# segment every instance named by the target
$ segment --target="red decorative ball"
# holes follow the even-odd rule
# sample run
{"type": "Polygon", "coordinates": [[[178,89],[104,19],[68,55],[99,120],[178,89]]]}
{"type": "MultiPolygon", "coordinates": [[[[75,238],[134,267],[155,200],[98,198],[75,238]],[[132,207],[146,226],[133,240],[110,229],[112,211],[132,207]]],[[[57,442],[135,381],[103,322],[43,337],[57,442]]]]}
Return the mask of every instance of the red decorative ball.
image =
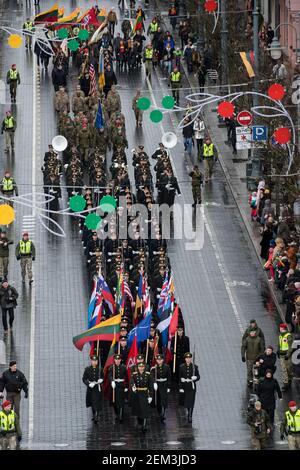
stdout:
{"type": "Polygon", "coordinates": [[[274,133],[274,137],[276,141],[280,144],[287,144],[291,139],[291,133],[289,129],[285,127],[280,127],[282,128],[278,128],[274,133]]]}
{"type": "Polygon", "coordinates": [[[276,100],[280,100],[284,97],[285,93],[285,89],[284,88],[281,84],[277,84],[275,83],[270,86],[268,90],[268,96],[272,99],[276,100]]]}
{"type": "Polygon", "coordinates": [[[206,0],[204,7],[207,12],[213,12],[217,10],[218,4],[216,0],[206,0]]]}
{"type": "Polygon", "coordinates": [[[234,105],[230,102],[226,101],[222,101],[218,106],[217,111],[220,116],[224,118],[231,118],[234,113],[234,105]]]}

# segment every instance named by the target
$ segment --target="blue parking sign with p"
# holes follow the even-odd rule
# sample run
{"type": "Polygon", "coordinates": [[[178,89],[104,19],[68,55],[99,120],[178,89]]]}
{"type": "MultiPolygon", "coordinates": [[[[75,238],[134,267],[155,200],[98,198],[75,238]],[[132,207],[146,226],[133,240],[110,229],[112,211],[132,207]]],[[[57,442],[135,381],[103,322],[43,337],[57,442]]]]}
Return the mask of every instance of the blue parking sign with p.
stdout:
{"type": "Polygon", "coordinates": [[[268,127],[266,126],[252,126],[252,140],[255,141],[266,141],[267,139],[268,127]]]}

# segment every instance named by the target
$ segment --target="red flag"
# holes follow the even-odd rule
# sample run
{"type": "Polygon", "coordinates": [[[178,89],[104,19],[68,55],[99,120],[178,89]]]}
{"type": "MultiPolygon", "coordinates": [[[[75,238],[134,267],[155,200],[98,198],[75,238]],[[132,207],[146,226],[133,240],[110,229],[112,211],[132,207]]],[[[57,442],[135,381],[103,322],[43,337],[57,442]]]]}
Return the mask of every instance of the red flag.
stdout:
{"type": "Polygon", "coordinates": [[[134,339],[132,344],[127,358],[126,365],[128,377],[128,383],[130,380],[131,370],[130,368],[134,365],[136,364],[136,358],[138,354],[137,339],[137,334],[136,336],[135,334],[134,339]]]}
{"type": "Polygon", "coordinates": [[[175,334],[177,330],[178,325],[179,309],[179,305],[177,304],[174,311],[170,322],[169,329],[169,337],[171,338],[176,335],[175,334]]]}
{"type": "Polygon", "coordinates": [[[171,351],[171,339],[169,339],[168,345],[165,351],[165,361],[167,364],[171,363],[173,359],[173,355],[171,351]]]}
{"type": "Polygon", "coordinates": [[[96,15],[94,7],[92,7],[92,8],[82,15],[77,21],[79,23],[83,23],[85,27],[86,26],[89,25],[93,25],[98,27],[100,23],[99,22],[96,15]]]}

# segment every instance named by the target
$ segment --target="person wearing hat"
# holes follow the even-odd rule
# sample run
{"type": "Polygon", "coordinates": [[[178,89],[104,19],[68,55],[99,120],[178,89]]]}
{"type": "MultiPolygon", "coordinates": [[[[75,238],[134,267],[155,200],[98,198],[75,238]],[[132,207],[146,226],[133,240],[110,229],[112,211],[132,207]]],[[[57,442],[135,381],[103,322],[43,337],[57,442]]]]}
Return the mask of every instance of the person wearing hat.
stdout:
{"type": "Polygon", "coordinates": [[[20,83],[20,75],[18,70],[17,69],[16,64],[12,64],[11,68],[9,69],[7,73],[6,80],[7,84],[9,84],[10,89],[11,101],[16,103],[16,99],[17,87],[20,83]]]}
{"type": "Polygon", "coordinates": [[[132,416],[136,416],[140,425],[142,425],[142,431],[146,433],[147,418],[149,418],[151,413],[150,405],[152,401],[153,393],[153,387],[150,372],[145,370],[145,363],[140,361],[137,365],[137,371],[131,374],[130,382],[131,398],[132,412],[132,416]]]}
{"type": "Polygon", "coordinates": [[[281,440],[284,440],[286,435],[287,438],[289,450],[300,450],[300,411],[295,401],[290,401],[288,404],[288,409],[289,410],[285,411],[284,418],[281,424],[280,431],[281,435],[280,436],[281,440]]]}
{"type": "Polygon", "coordinates": [[[1,286],[0,291],[0,300],[2,312],[2,319],[4,334],[7,334],[8,329],[7,320],[7,313],[9,316],[9,324],[10,330],[12,333],[14,318],[14,309],[16,308],[17,304],[18,293],[14,287],[10,285],[6,279],[4,279],[1,286]]]}
{"type": "MultiPolygon", "coordinates": [[[[16,182],[12,176],[11,177],[11,173],[8,169],[7,171],[6,169],[4,177],[2,179],[0,186],[0,190],[3,195],[8,198],[15,196],[13,195],[18,196],[18,188],[16,182]]],[[[8,204],[12,206],[13,206],[13,202],[9,200],[7,203],[8,204]]]]}
{"type": "Polygon", "coordinates": [[[156,360],[156,365],[153,366],[150,371],[153,385],[154,404],[157,408],[162,424],[165,420],[165,411],[168,406],[168,395],[171,390],[171,371],[169,365],[164,363],[164,359],[162,354],[157,354],[155,358],[156,360]]]}
{"type": "Polygon", "coordinates": [[[86,399],[86,408],[91,407],[93,416],[92,415],[92,420],[96,423],[98,422],[101,409],[102,405],[102,388],[101,384],[103,383],[103,372],[102,368],[98,364],[98,358],[96,355],[92,355],[90,359],[91,361],[91,365],[85,369],[82,379],[84,384],[87,386],[86,399]]]}
{"type": "Polygon", "coordinates": [[[275,423],[274,422],[274,417],[276,405],[276,394],[281,401],[282,399],[282,393],[279,385],[277,380],[273,376],[273,370],[267,369],[265,374],[265,378],[258,384],[257,390],[257,394],[264,410],[268,413],[270,420],[271,424],[275,423]]]}
{"type": "Polygon", "coordinates": [[[125,365],[121,363],[122,359],[121,354],[114,354],[114,362],[108,369],[108,379],[111,386],[111,391],[110,398],[114,408],[116,418],[119,422],[123,422],[124,406],[126,393],[128,392],[128,387],[127,382],[128,380],[127,369],[125,365]]]}
{"type": "Polygon", "coordinates": [[[247,423],[250,427],[251,431],[251,440],[254,450],[260,450],[264,449],[266,444],[266,440],[271,431],[271,424],[270,419],[267,412],[262,409],[261,401],[256,401],[252,410],[248,414],[247,419],[247,423]]]}
{"type": "Polygon", "coordinates": [[[180,365],[179,370],[179,393],[180,391],[179,405],[183,406],[187,408],[188,414],[188,422],[191,423],[196,393],[196,382],[200,380],[200,376],[199,371],[197,365],[193,363],[193,356],[190,352],[186,352],[184,356],[185,363],[180,365]]]}
{"type": "Polygon", "coordinates": [[[257,336],[257,329],[251,329],[250,333],[242,343],[241,352],[242,362],[246,362],[247,368],[247,385],[249,386],[253,385],[253,367],[255,363],[257,357],[264,352],[264,346],[261,337],[257,336]]]}
{"type": "Polygon", "coordinates": [[[3,394],[4,388],[6,391],[6,399],[12,403],[14,411],[20,419],[20,411],[21,391],[23,390],[25,395],[24,396],[27,400],[28,396],[28,383],[25,376],[21,371],[17,369],[17,364],[14,360],[9,363],[9,369],[3,372],[2,376],[0,378],[0,398],[3,398],[3,394]]]}
{"type": "Polygon", "coordinates": [[[9,245],[13,244],[13,241],[9,240],[7,237],[6,231],[3,230],[0,234],[0,280],[5,279],[7,279],[8,274],[9,256],[9,245]]]}
{"type": "Polygon", "coordinates": [[[12,116],[12,114],[10,110],[8,110],[4,119],[2,122],[1,133],[2,135],[5,131],[5,139],[6,145],[5,152],[8,153],[11,151],[14,152],[14,141],[15,133],[17,125],[16,119],[12,116]]]}
{"type": "Polygon", "coordinates": [[[256,331],[256,335],[261,338],[263,343],[263,347],[265,348],[265,339],[263,331],[259,328],[255,319],[251,319],[248,326],[243,334],[242,338],[242,342],[244,342],[246,338],[250,335],[250,331],[255,329],[256,331]]]}
{"type": "Polygon", "coordinates": [[[36,253],[35,246],[29,238],[28,232],[24,232],[22,238],[18,244],[17,244],[15,253],[17,260],[20,260],[21,272],[22,278],[22,282],[25,283],[26,273],[27,273],[29,281],[29,285],[33,283],[32,263],[35,259],[36,253]]]}
{"type": "Polygon", "coordinates": [[[171,341],[171,352],[173,355],[172,371],[174,374],[174,378],[178,379],[179,373],[179,369],[180,365],[184,363],[184,356],[190,349],[190,344],[189,337],[184,334],[184,329],[182,325],[178,325],[177,331],[171,341]],[[174,370],[174,364],[175,366],[175,373],[174,370]]]}
{"type": "Polygon", "coordinates": [[[155,357],[156,344],[158,340],[154,337],[149,337],[146,342],[146,343],[143,348],[142,352],[145,358],[145,364],[146,364],[150,367],[154,361],[155,357]]]}
{"type": "Polygon", "coordinates": [[[283,387],[281,391],[287,391],[291,386],[293,376],[292,367],[291,354],[292,356],[292,347],[293,339],[292,335],[288,330],[287,324],[280,324],[279,327],[278,345],[277,356],[279,358],[281,366],[283,387]]]}
{"type": "Polygon", "coordinates": [[[118,344],[116,346],[116,351],[121,357],[121,362],[122,364],[126,364],[129,351],[129,349],[127,345],[127,337],[125,336],[121,337],[120,336],[118,344]]]}
{"type": "Polygon", "coordinates": [[[16,450],[17,446],[17,440],[21,442],[22,434],[18,416],[12,408],[12,404],[10,400],[5,400],[2,404],[2,409],[0,412],[0,450],[16,450]]]}
{"type": "Polygon", "coordinates": [[[144,363],[145,365],[145,369],[146,371],[150,371],[149,365],[145,363],[145,356],[143,354],[139,353],[136,357],[136,364],[135,364],[130,367],[132,376],[133,372],[137,372],[138,370],[138,366],[140,363],[144,363]]]}

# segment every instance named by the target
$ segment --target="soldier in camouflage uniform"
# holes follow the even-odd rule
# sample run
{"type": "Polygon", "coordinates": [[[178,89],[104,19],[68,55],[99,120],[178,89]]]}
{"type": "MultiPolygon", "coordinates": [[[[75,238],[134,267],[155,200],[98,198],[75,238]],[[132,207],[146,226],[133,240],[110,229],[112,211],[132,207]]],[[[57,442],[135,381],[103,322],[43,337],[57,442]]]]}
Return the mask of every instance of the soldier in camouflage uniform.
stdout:
{"type": "Polygon", "coordinates": [[[203,182],[203,176],[197,164],[193,168],[192,172],[189,173],[189,176],[192,177],[192,190],[193,198],[194,202],[192,206],[196,207],[196,203],[201,204],[201,185],[203,182]]]}
{"type": "Polygon", "coordinates": [[[84,162],[87,163],[88,161],[90,145],[91,145],[91,134],[90,130],[86,124],[83,124],[81,130],[78,132],[77,137],[77,145],[80,149],[83,157],[84,162]]]}
{"type": "Polygon", "coordinates": [[[124,147],[128,148],[128,142],[126,138],[126,136],[122,130],[122,129],[119,128],[116,132],[113,132],[111,138],[113,146],[113,149],[120,147],[124,148],[124,147]]]}
{"type": "Polygon", "coordinates": [[[72,101],[72,110],[75,116],[76,115],[81,111],[84,112],[86,111],[86,99],[84,94],[85,93],[81,91],[80,86],[78,84],[75,93],[73,94],[72,101]]]}
{"type": "Polygon", "coordinates": [[[134,112],[136,121],[136,126],[142,126],[143,112],[141,109],[139,109],[137,104],[139,99],[141,96],[141,91],[139,90],[137,90],[136,94],[133,99],[132,104],[132,108],[134,112]]]}
{"type": "Polygon", "coordinates": [[[111,89],[108,93],[106,101],[106,106],[110,117],[112,113],[121,111],[121,102],[120,97],[114,86],[113,85],[111,89]]]}
{"type": "Polygon", "coordinates": [[[63,87],[59,87],[59,89],[55,94],[54,102],[55,108],[55,109],[59,114],[63,112],[65,112],[69,113],[70,111],[70,102],[69,97],[67,93],[63,87]]]}
{"type": "Polygon", "coordinates": [[[93,148],[97,148],[101,154],[105,154],[106,156],[107,151],[107,147],[110,151],[111,150],[111,146],[109,138],[109,134],[107,128],[98,129],[94,127],[93,130],[93,148]]]}

